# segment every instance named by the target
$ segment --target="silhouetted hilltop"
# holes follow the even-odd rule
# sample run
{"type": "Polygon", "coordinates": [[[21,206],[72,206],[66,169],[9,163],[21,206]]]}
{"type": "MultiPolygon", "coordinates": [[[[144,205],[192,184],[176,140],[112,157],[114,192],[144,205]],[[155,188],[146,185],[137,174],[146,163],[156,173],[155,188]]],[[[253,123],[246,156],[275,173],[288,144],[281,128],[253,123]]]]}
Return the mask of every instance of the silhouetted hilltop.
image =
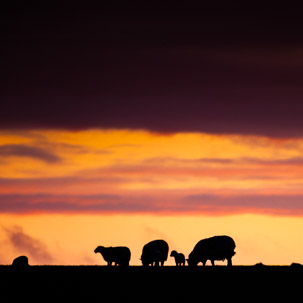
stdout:
{"type": "Polygon", "coordinates": [[[143,302],[147,300],[156,300],[160,302],[191,302],[202,301],[208,296],[215,296],[216,301],[221,300],[230,300],[241,302],[246,301],[243,296],[260,301],[268,299],[287,299],[289,303],[292,297],[297,299],[301,292],[301,286],[303,274],[303,268],[298,266],[218,266],[178,267],[174,266],[154,267],[133,266],[125,267],[91,266],[34,266],[24,267],[0,266],[0,277],[1,297],[4,302],[23,299],[29,299],[66,300],[70,301],[74,299],[87,301],[90,299],[105,300],[113,302],[143,302]]]}

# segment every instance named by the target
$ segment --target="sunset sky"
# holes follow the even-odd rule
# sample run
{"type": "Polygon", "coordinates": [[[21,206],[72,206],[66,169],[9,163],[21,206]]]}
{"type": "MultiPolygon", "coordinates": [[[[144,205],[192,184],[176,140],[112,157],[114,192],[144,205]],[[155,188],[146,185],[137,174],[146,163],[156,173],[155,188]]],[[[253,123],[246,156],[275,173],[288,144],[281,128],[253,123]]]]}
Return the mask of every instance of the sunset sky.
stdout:
{"type": "MultiPolygon", "coordinates": [[[[165,239],[170,247],[187,255],[201,238],[224,234],[233,237],[237,245],[233,264],[286,264],[303,262],[303,101],[303,47],[301,18],[266,12],[180,9],[140,10],[131,9],[91,11],[20,10],[6,12],[3,17],[1,56],[0,127],[0,264],[10,264],[15,256],[28,255],[30,264],[106,264],[101,257],[93,252],[96,246],[128,246],[132,252],[131,265],[139,265],[142,246],[150,240],[165,239]]],[[[170,257],[167,264],[174,264],[170,257]]]]}

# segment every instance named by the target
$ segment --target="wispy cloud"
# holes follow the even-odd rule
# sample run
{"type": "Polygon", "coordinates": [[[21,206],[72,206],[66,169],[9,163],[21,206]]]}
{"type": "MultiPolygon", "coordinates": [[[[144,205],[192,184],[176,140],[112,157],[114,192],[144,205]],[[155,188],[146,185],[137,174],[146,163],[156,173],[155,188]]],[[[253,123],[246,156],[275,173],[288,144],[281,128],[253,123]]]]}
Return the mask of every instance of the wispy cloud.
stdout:
{"type": "Polygon", "coordinates": [[[12,156],[23,157],[31,158],[43,161],[49,163],[55,163],[60,161],[61,160],[59,156],[58,156],[54,153],[48,150],[38,147],[21,144],[8,144],[0,146],[0,157],[8,157],[12,156]]]}
{"type": "Polygon", "coordinates": [[[16,253],[21,254],[27,255],[29,258],[29,262],[33,261],[39,264],[52,264],[53,258],[49,252],[45,244],[40,240],[35,238],[24,232],[21,226],[16,225],[9,228],[7,227],[3,227],[7,237],[9,243],[16,252],[16,253]]]}

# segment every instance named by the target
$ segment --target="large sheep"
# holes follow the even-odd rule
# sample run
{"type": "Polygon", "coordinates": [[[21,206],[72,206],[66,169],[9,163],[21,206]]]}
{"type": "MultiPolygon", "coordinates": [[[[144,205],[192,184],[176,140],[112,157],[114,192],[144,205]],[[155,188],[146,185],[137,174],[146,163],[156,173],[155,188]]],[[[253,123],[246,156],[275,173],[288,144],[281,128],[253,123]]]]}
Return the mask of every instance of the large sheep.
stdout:
{"type": "Polygon", "coordinates": [[[169,248],[167,242],[163,240],[154,240],[144,245],[142,252],[141,259],[143,266],[150,266],[148,265],[154,266],[158,266],[160,263],[162,267],[167,259],[169,248]]]}
{"type": "Polygon", "coordinates": [[[96,253],[100,253],[104,259],[106,261],[108,266],[111,266],[113,262],[116,265],[124,266],[128,266],[131,257],[131,253],[129,248],[127,247],[109,247],[99,246],[93,251],[96,253]]]}
{"type": "Polygon", "coordinates": [[[173,250],[170,255],[170,256],[175,258],[176,267],[177,266],[183,266],[181,265],[185,266],[185,257],[183,253],[179,253],[175,250],[173,250]]]}
{"type": "Polygon", "coordinates": [[[16,258],[15,258],[12,263],[12,266],[17,267],[22,267],[29,266],[28,259],[28,257],[26,256],[20,256],[16,258]]]}
{"type": "Polygon", "coordinates": [[[196,266],[200,261],[205,266],[207,260],[210,260],[213,266],[215,265],[214,260],[223,260],[227,259],[227,265],[232,267],[232,258],[235,254],[234,250],[236,246],[234,241],[231,237],[227,236],[215,236],[210,238],[204,239],[198,242],[191,253],[190,252],[189,257],[187,260],[189,265],[196,266]]]}

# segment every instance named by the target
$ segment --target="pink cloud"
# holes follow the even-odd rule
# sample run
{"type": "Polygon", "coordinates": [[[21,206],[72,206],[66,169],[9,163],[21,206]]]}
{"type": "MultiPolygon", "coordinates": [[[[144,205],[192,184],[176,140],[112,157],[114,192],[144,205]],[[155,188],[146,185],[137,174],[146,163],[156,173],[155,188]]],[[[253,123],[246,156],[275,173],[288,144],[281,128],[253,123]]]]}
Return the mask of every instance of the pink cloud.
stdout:
{"type": "Polygon", "coordinates": [[[177,195],[168,191],[163,191],[153,195],[152,193],[141,195],[137,194],[119,195],[115,194],[83,195],[0,195],[0,212],[5,213],[91,213],[143,213],[166,214],[187,214],[191,213],[214,214],[251,213],[263,213],[285,215],[303,215],[303,195],[269,194],[232,194],[228,195],[210,194],[189,194],[189,192],[177,195]]]}

